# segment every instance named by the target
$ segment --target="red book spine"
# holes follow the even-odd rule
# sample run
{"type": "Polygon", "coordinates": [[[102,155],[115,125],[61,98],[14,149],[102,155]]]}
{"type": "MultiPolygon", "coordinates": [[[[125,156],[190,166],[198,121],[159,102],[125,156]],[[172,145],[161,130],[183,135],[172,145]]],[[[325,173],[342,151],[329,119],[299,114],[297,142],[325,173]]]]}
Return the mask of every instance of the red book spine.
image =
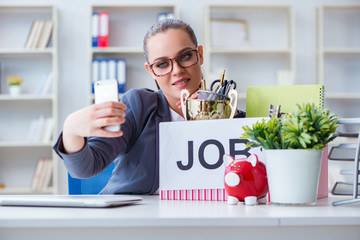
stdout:
{"type": "Polygon", "coordinates": [[[109,43],[109,13],[107,12],[100,12],[99,15],[99,43],[98,41],[99,47],[108,47],[109,43]]]}

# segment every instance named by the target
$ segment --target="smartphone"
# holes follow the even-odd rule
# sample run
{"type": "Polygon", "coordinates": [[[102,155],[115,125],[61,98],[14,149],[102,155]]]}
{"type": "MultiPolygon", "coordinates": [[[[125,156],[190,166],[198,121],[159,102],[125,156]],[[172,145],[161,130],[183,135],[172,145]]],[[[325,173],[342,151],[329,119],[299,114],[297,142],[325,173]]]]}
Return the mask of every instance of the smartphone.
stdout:
{"type": "MultiPolygon", "coordinates": [[[[96,81],[94,85],[95,85],[94,89],[95,95],[95,103],[100,103],[110,101],[118,102],[119,101],[118,94],[118,84],[117,80],[113,79],[107,79],[109,80],[104,80],[96,81]]],[[[109,126],[105,127],[105,130],[113,132],[119,131],[120,129],[120,125],[116,125],[112,126],[109,126]]]]}

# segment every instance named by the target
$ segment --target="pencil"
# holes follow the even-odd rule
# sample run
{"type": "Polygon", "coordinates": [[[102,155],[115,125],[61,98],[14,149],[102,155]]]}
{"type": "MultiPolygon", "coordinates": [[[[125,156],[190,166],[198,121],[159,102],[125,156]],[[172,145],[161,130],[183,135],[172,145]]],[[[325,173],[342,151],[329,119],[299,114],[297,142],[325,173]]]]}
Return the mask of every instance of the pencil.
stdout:
{"type": "Polygon", "coordinates": [[[225,73],[226,70],[224,68],[223,74],[221,76],[219,87],[220,85],[221,87],[224,79],[225,73]]]}
{"type": "Polygon", "coordinates": [[[206,84],[205,79],[202,79],[200,83],[201,83],[200,87],[201,85],[200,89],[202,90],[206,90],[206,84]]]}

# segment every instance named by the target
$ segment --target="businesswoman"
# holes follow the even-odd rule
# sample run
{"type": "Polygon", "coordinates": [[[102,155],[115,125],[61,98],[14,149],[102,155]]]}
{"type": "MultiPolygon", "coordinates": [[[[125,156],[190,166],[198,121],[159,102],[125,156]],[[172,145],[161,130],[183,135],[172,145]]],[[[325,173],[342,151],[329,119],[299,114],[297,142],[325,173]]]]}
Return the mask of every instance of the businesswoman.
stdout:
{"type": "Polygon", "coordinates": [[[187,88],[191,94],[196,92],[199,87],[202,75],[201,66],[203,62],[203,47],[199,44],[192,28],[181,20],[169,19],[160,22],[151,27],[145,36],[143,45],[146,62],[145,67],[155,81],[160,90],[154,91],[147,89],[132,89],[126,92],[119,103],[115,102],[109,102],[92,105],[79,110],[69,115],[64,122],[63,131],[60,135],[54,149],[62,159],[71,176],[77,178],[86,178],[91,177],[101,172],[115,160],[115,168],[109,181],[100,194],[115,194],[119,193],[136,194],[154,194],[159,188],[159,135],[158,131],[160,122],[177,121],[183,118],[181,110],[178,106],[181,90],[187,88]],[[121,124],[121,130],[117,132],[107,132],[103,127],[121,124]]]}

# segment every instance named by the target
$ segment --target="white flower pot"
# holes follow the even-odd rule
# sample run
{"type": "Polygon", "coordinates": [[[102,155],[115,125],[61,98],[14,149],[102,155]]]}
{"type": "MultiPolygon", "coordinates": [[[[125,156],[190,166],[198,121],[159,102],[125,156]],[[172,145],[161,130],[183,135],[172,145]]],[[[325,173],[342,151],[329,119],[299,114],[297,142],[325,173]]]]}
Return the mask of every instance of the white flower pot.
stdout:
{"type": "Polygon", "coordinates": [[[9,94],[12,96],[19,96],[21,92],[21,86],[19,85],[10,85],[9,88],[9,94]]]}
{"type": "Polygon", "coordinates": [[[285,149],[283,150],[265,150],[266,164],[270,198],[270,203],[289,204],[315,204],[317,199],[318,186],[319,180],[322,150],[313,150],[299,149],[289,150],[285,149]]]}

